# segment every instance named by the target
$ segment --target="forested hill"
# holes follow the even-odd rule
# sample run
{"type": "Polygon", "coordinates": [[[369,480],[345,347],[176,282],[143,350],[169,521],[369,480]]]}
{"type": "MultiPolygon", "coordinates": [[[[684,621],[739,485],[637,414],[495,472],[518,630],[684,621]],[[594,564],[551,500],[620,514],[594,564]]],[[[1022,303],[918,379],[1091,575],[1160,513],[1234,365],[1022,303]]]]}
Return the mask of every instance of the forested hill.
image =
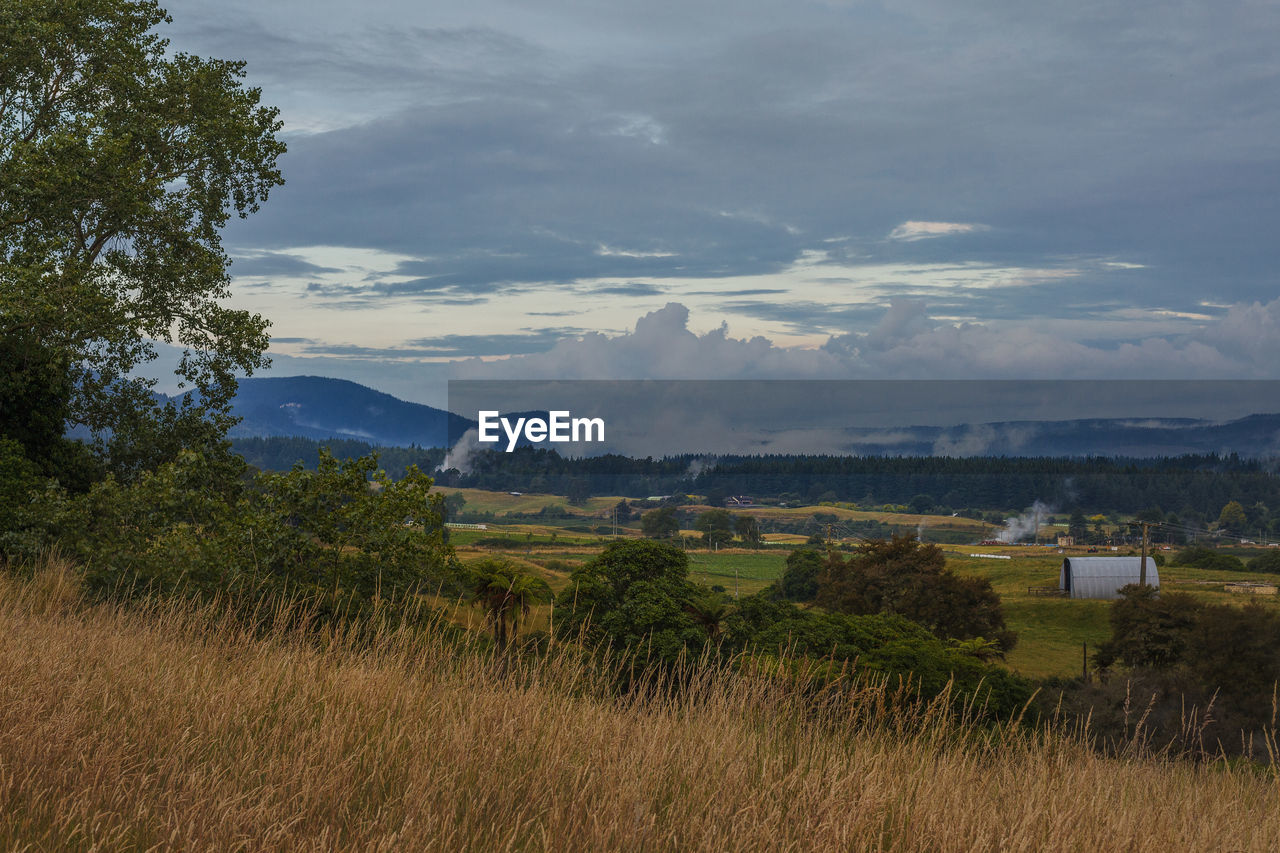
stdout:
{"type": "Polygon", "coordinates": [[[1280,478],[1264,463],[1232,456],[1189,455],[1152,459],[949,457],[770,457],[722,460],[694,479],[695,490],[721,489],[733,494],[799,497],[808,502],[827,500],[851,501],[866,504],[908,504],[921,495],[931,498],[935,505],[952,509],[1005,509],[1029,506],[1036,500],[1057,508],[1081,507],[1094,511],[1138,512],[1157,507],[1184,515],[1215,516],[1227,501],[1280,507],[1280,478]]]}
{"type": "MultiPolygon", "coordinates": [[[[1038,500],[1059,510],[1081,507],[1093,512],[1137,512],[1157,508],[1184,516],[1214,518],[1228,500],[1280,508],[1280,478],[1266,462],[1210,454],[1148,459],[1066,458],[815,456],[706,457],[690,455],[640,459],[615,456],[569,459],[546,449],[521,448],[513,453],[481,452],[470,457],[466,472],[454,469],[434,474],[441,485],[573,495],[622,495],[633,497],[692,494],[715,498],[732,495],[810,504],[825,501],[847,501],[865,505],[907,504],[924,495],[939,509],[1004,510],[1025,507],[1038,500]]],[[[318,441],[297,438],[237,439],[234,446],[256,467],[284,470],[299,461],[313,465],[319,445],[327,444],[337,456],[352,456],[378,450],[382,466],[395,476],[411,463],[431,472],[444,458],[443,449],[378,448],[361,441],[318,441]]]]}
{"type": "Polygon", "coordinates": [[[434,407],[409,402],[350,381],[314,376],[241,378],[232,411],[241,421],[231,432],[233,438],[295,436],[316,439],[347,439],[365,441],[382,446],[449,446],[474,424],[466,419],[434,407]]]}

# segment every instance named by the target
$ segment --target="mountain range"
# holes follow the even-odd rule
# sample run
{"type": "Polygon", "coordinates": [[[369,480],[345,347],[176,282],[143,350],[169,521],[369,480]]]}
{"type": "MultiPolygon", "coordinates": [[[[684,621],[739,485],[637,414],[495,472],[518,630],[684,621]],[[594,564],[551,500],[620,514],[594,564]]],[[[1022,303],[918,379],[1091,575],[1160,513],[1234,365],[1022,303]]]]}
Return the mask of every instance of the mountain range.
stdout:
{"type": "MultiPolygon", "coordinates": [[[[1041,421],[1013,421],[949,426],[905,426],[895,429],[892,443],[882,441],[883,431],[846,430],[841,451],[857,455],[1042,456],[1105,456],[1144,457],[1210,453],[1238,455],[1251,458],[1280,456],[1280,414],[1256,414],[1228,421],[1182,418],[1142,419],[1126,418],[1041,421]]],[[[298,436],[315,439],[348,438],[383,446],[450,447],[476,422],[441,409],[404,400],[346,380],[310,376],[241,379],[233,412],[243,420],[232,430],[232,437],[298,436]]],[[[691,453],[715,449],[690,447],[691,453]]]]}

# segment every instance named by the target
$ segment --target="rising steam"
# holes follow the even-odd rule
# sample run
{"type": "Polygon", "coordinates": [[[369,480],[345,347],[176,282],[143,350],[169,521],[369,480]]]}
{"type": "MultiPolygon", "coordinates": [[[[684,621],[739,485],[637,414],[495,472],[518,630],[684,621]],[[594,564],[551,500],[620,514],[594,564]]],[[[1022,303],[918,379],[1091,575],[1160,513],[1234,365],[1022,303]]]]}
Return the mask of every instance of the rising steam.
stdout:
{"type": "Polygon", "coordinates": [[[456,469],[463,474],[470,473],[472,458],[479,449],[478,428],[473,428],[466,431],[446,454],[444,460],[437,466],[436,471],[446,471],[450,469],[456,469]]]}
{"type": "Polygon", "coordinates": [[[996,539],[1002,542],[1011,544],[1021,541],[1034,535],[1052,509],[1037,499],[1031,507],[1018,516],[1007,518],[1004,523],[1004,528],[996,534],[996,539]]]}

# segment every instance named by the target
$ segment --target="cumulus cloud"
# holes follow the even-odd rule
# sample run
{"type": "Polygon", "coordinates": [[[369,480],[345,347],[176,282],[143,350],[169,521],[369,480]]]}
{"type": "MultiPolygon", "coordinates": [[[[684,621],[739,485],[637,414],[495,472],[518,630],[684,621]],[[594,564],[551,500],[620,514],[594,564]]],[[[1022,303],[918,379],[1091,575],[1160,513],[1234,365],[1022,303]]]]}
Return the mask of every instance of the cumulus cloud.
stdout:
{"type": "Polygon", "coordinates": [[[818,348],[780,346],[762,336],[734,338],[726,324],[700,334],[690,329],[690,309],[676,301],[639,318],[630,333],[614,336],[592,333],[559,341],[544,352],[498,361],[467,360],[455,363],[453,375],[460,378],[513,378],[522,376],[611,379],[663,378],[960,379],[1141,379],[1280,378],[1280,299],[1264,305],[1240,306],[1203,325],[1197,332],[1169,338],[1153,337],[1110,345],[1095,345],[1025,325],[950,323],[931,318],[925,302],[899,301],[890,304],[869,330],[834,335],[818,348]]]}
{"type": "Polygon", "coordinates": [[[547,377],[593,379],[693,378],[792,377],[831,377],[840,374],[842,361],[828,352],[780,347],[761,335],[745,339],[731,337],[726,324],[700,335],[689,328],[689,309],[681,303],[672,302],[637,319],[633,332],[614,337],[590,332],[574,339],[561,340],[546,352],[495,362],[468,360],[454,363],[453,377],[462,378],[486,378],[547,377]]]}

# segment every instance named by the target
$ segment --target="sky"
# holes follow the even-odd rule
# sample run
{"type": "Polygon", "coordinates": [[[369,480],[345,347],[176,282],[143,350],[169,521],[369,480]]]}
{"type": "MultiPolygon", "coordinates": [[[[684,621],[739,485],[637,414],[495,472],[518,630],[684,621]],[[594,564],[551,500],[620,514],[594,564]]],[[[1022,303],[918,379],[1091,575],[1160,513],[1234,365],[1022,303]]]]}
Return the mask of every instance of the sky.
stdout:
{"type": "Polygon", "coordinates": [[[346,377],[411,400],[440,404],[447,378],[1280,378],[1280,52],[1280,4],[1267,1],[1032,4],[1010,0],[877,2],[721,0],[600,4],[580,0],[432,2],[170,1],[173,49],[247,61],[247,82],[280,109],[289,151],[280,163],[286,180],[259,213],[227,228],[235,304],[273,320],[273,373],[346,377]]]}

